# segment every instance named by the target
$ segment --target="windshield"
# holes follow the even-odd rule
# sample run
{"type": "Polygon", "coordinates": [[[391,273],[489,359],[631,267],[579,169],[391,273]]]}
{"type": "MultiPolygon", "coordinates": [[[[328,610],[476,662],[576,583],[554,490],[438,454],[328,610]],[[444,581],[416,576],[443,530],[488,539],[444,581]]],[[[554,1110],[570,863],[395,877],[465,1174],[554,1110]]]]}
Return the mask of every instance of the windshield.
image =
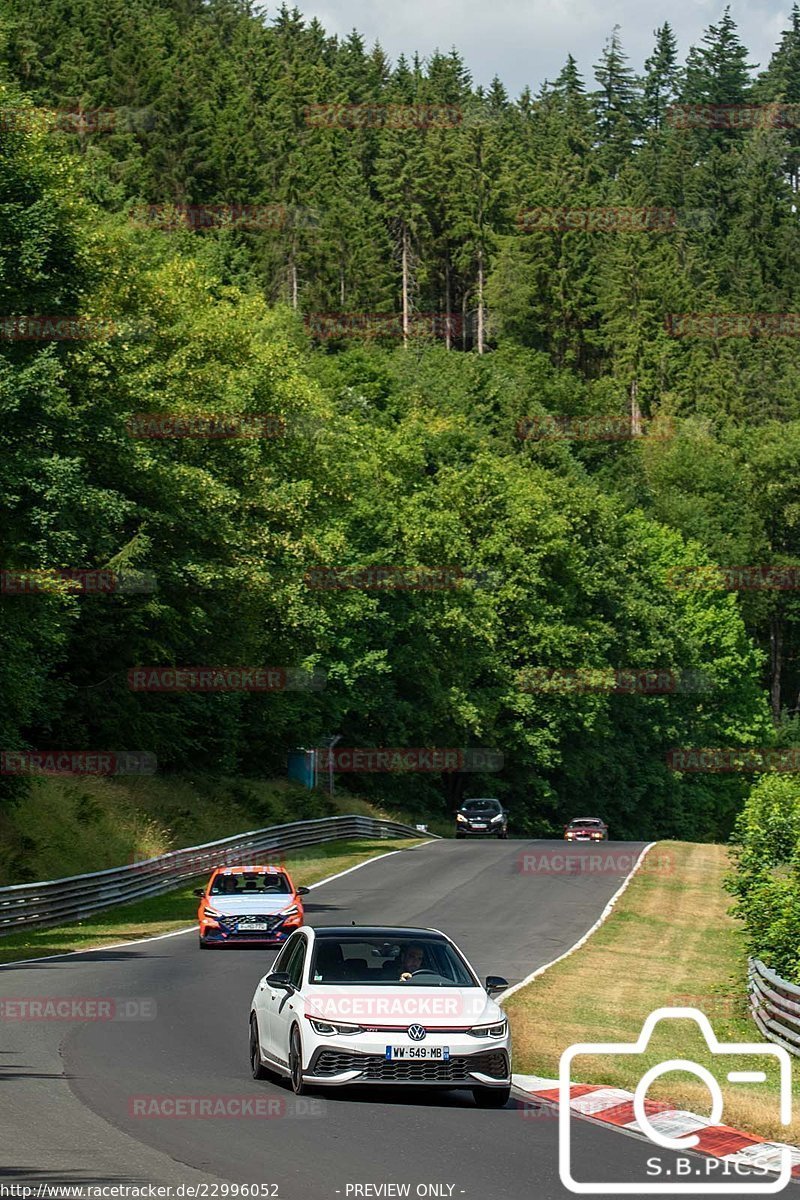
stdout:
{"type": "Polygon", "coordinates": [[[217,876],[211,888],[211,895],[229,895],[234,896],[280,894],[291,894],[292,890],[287,877],[281,873],[244,872],[234,875],[221,875],[217,876]]]}
{"type": "Polygon", "coordinates": [[[577,820],[573,820],[570,824],[570,828],[594,827],[598,827],[602,826],[602,822],[598,819],[579,819],[577,820]]]}
{"type": "Polygon", "coordinates": [[[495,813],[501,811],[501,807],[498,801],[490,799],[478,799],[465,801],[462,806],[462,811],[469,812],[490,812],[495,813]]]}
{"type": "Polygon", "coordinates": [[[481,986],[459,953],[447,941],[432,938],[402,939],[344,937],[317,939],[309,980],[313,984],[345,984],[389,986],[402,982],[404,986],[443,987],[476,987],[481,986]]]}

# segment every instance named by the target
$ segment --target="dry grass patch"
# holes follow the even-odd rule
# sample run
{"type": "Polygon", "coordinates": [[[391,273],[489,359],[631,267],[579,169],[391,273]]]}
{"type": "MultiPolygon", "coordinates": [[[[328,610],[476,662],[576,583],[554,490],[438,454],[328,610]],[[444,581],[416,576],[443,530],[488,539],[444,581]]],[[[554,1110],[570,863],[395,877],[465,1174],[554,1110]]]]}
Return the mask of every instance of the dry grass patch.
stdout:
{"type": "MultiPolygon", "coordinates": [[[[762,1041],[760,1033],[748,1015],[746,984],[747,962],[741,927],[728,913],[730,898],[721,885],[728,866],[728,852],[724,846],[665,842],[656,846],[606,922],[580,950],[514,995],[506,1005],[514,1033],[515,1071],[557,1078],[560,1053],[574,1042],[635,1042],[646,1017],[658,1007],[680,1005],[701,1009],[709,1018],[719,1041],[762,1041]]],[[[633,1091],[645,1070],[667,1059],[682,1058],[707,1066],[719,1079],[725,1099],[725,1123],[777,1140],[797,1142],[800,1138],[800,1120],[785,1128],[777,1119],[777,1073],[767,1060],[711,1056],[693,1022],[673,1021],[658,1026],[649,1048],[643,1055],[576,1059],[572,1071],[573,1082],[603,1083],[633,1091]],[[767,1084],[726,1084],[728,1070],[766,1069],[767,1084]]],[[[710,1099],[705,1085],[691,1075],[674,1073],[658,1081],[647,1094],[702,1114],[709,1113],[710,1099]]]]}

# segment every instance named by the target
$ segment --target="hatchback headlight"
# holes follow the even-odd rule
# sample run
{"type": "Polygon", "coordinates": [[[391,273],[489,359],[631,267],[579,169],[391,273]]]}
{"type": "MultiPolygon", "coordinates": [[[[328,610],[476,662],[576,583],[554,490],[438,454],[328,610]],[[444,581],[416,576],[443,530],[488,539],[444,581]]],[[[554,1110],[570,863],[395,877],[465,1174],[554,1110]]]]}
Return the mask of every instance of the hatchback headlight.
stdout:
{"type": "Polygon", "coordinates": [[[487,1037],[500,1038],[506,1035],[508,1028],[508,1023],[506,1018],[497,1023],[472,1027],[468,1032],[471,1035],[477,1037],[487,1037]]]}
{"type": "Polygon", "coordinates": [[[325,1036],[332,1036],[336,1034],[342,1034],[353,1035],[363,1033],[363,1028],[359,1025],[343,1023],[336,1023],[317,1019],[309,1018],[312,1028],[317,1034],[325,1036]]]}
{"type": "Polygon", "coordinates": [[[456,814],[456,818],[457,822],[467,823],[467,817],[460,812],[456,814]]]}
{"type": "Polygon", "coordinates": [[[204,907],[203,913],[205,917],[212,918],[218,918],[221,914],[216,910],[212,908],[208,907],[204,907]]]}
{"type": "Polygon", "coordinates": [[[500,813],[495,816],[491,818],[491,823],[497,823],[503,821],[503,815],[504,814],[500,813]]]}
{"type": "Polygon", "coordinates": [[[299,910],[298,906],[295,903],[285,910],[281,910],[281,916],[284,917],[290,916],[298,914],[299,910]]]}

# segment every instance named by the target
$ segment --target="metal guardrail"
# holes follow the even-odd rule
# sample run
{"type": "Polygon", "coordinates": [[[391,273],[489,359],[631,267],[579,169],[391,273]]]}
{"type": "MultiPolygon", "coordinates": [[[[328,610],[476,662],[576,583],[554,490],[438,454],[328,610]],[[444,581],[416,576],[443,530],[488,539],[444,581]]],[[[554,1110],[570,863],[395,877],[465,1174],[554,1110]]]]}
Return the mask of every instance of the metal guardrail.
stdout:
{"type": "Polygon", "coordinates": [[[785,981],[769,969],[759,959],[749,958],[748,986],[751,1014],[758,1027],[765,1038],[783,1047],[794,1055],[800,1056],[800,987],[785,981]]]}
{"type": "Polygon", "coordinates": [[[182,882],[208,873],[217,866],[274,861],[281,852],[344,838],[383,838],[420,835],[420,831],[409,825],[357,815],[349,815],[313,820],[308,820],[251,831],[217,841],[173,851],[158,857],[103,871],[54,880],[0,888],[0,936],[25,928],[36,928],[80,919],[108,908],[172,890],[182,882]]]}

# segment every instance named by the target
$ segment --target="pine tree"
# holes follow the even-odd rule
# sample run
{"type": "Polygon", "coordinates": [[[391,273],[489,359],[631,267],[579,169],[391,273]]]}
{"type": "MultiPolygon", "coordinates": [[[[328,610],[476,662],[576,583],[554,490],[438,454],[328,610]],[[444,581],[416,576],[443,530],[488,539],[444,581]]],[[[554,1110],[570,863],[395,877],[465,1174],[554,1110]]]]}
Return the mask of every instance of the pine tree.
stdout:
{"type": "Polygon", "coordinates": [[[730,10],[727,6],[718,25],[711,25],[703,36],[701,48],[692,47],[687,60],[683,98],[688,103],[702,103],[716,105],[730,105],[746,103],[751,89],[750,73],[753,67],[747,63],[748,51],[739,38],[736,24],[730,14],[730,10]]]}
{"type": "Polygon", "coordinates": [[[661,129],[667,109],[679,92],[681,74],[677,59],[677,43],[670,25],[666,22],[654,32],[656,43],[652,54],[645,60],[645,74],[643,86],[643,115],[647,124],[657,130],[661,129]]]}

